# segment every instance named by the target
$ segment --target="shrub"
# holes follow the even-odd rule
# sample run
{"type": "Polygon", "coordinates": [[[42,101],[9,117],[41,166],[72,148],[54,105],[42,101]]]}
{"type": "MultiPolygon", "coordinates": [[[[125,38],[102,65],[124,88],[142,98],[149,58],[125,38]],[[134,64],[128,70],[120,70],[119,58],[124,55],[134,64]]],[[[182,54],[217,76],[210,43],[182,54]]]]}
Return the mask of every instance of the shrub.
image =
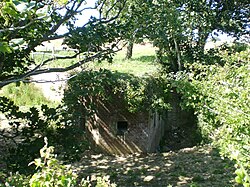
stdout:
{"type": "Polygon", "coordinates": [[[0,187],[20,187],[29,186],[29,178],[31,177],[23,175],[18,173],[18,172],[14,173],[9,173],[7,178],[6,174],[4,174],[4,177],[3,175],[0,183],[0,187]]]}
{"type": "Polygon", "coordinates": [[[102,69],[99,71],[89,71],[79,74],[73,78],[68,82],[68,86],[65,92],[64,99],[65,104],[69,107],[70,113],[75,115],[74,119],[78,119],[80,115],[81,116],[89,116],[95,113],[96,105],[95,101],[101,101],[103,102],[108,101],[112,102],[112,99],[117,98],[121,98],[121,100],[129,112],[135,112],[149,110],[153,109],[160,111],[165,110],[169,108],[168,101],[169,91],[169,87],[168,78],[160,76],[150,77],[152,76],[144,77],[137,77],[130,74],[109,71],[109,70],[102,69]]]}
{"type": "Polygon", "coordinates": [[[236,181],[245,185],[246,186],[250,186],[250,179],[249,175],[250,169],[250,125],[250,105],[249,107],[250,99],[250,64],[246,57],[247,50],[246,52],[242,52],[240,57],[238,52],[234,55],[238,56],[237,62],[233,55],[229,58],[228,56],[224,57],[230,61],[223,66],[215,65],[205,66],[207,65],[194,64],[191,71],[187,73],[180,73],[176,76],[173,84],[182,95],[183,106],[193,108],[198,118],[198,123],[203,136],[213,141],[214,145],[219,147],[223,155],[235,160],[237,163],[237,168],[236,172],[237,176],[236,181]]]}
{"type": "Polygon", "coordinates": [[[9,142],[8,146],[9,153],[5,159],[8,167],[11,171],[23,173],[29,173],[31,169],[27,168],[28,162],[30,162],[39,155],[39,149],[43,146],[43,137],[48,137],[52,145],[56,147],[56,152],[69,162],[80,158],[80,153],[88,148],[87,142],[85,139],[84,132],[79,125],[72,124],[65,107],[60,106],[56,108],[50,108],[46,105],[43,105],[39,108],[32,107],[26,112],[23,111],[11,101],[5,97],[0,97],[0,109],[9,121],[9,128],[6,130],[0,133],[0,138],[3,138],[7,142],[9,142]]]}
{"type": "Polygon", "coordinates": [[[89,178],[80,180],[81,181],[78,185],[77,181],[79,181],[77,174],[72,171],[69,166],[64,165],[57,159],[54,153],[54,147],[48,146],[48,142],[47,138],[44,138],[45,143],[44,147],[40,151],[40,157],[31,162],[30,165],[34,164],[36,167],[36,172],[30,177],[26,177],[20,174],[12,175],[6,179],[4,186],[10,186],[20,187],[24,186],[37,187],[44,187],[42,186],[51,187],[72,187],[76,186],[89,187],[93,186],[100,187],[115,187],[116,185],[110,182],[107,176],[102,177],[98,177],[90,180],[89,178]]]}
{"type": "Polygon", "coordinates": [[[58,186],[63,186],[72,187],[76,185],[76,183],[77,175],[70,170],[70,169],[63,165],[56,159],[54,153],[53,155],[54,149],[52,146],[48,147],[48,143],[46,137],[45,140],[45,145],[40,151],[40,158],[35,159],[34,161],[29,164],[34,164],[36,167],[37,171],[36,173],[32,175],[31,179],[29,181],[30,186],[33,187],[46,186],[51,187],[58,186]]]}

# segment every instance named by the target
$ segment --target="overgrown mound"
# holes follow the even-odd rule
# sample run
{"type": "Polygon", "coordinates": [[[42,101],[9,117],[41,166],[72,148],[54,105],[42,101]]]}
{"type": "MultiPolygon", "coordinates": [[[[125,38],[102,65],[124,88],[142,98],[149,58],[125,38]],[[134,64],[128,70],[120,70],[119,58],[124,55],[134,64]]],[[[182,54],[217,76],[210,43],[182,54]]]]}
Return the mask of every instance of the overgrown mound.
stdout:
{"type": "Polygon", "coordinates": [[[71,111],[72,114],[76,115],[76,119],[80,116],[87,116],[91,115],[95,112],[96,108],[96,101],[104,101],[115,102],[113,98],[120,98],[123,102],[124,106],[128,109],[129,112],[133,112],[154,110],[160,111],[165,110],[169,108],[168,101],[170,86],[168,79],[162,76],[157,76],[137,77],[130,74],[121,73],[117,72],[113,72],[105,69],[101,69],[98,71],[90,71],[84,72],[71,79],[68,83],[68,87],[65,91],[64,101],[71,111]]]}

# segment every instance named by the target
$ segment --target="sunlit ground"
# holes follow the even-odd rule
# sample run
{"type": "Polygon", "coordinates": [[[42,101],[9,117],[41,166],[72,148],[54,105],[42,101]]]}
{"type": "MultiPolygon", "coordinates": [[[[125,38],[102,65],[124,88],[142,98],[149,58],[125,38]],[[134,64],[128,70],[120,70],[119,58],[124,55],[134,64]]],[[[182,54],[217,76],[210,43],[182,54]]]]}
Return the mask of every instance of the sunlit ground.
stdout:
{"type": "Polygon", "coordinates": [[[218,151],[208,146],[182,149],[178,152],[159,153],[155,154],[135,155],[124,157],[119,157],[105,156],[101,154],[97,155],[85,155],[79,163],[75,164],[76,171],[80,173],[81,176],[85,177],[90,176],[94,177],[106,175],[110,176],[111,182],[115,182],[119,187],[142,186],[179,186],[216,187],[237,186],[234,182],[234,164],[228,160],[224,160],[219,156],[218,151]]]}

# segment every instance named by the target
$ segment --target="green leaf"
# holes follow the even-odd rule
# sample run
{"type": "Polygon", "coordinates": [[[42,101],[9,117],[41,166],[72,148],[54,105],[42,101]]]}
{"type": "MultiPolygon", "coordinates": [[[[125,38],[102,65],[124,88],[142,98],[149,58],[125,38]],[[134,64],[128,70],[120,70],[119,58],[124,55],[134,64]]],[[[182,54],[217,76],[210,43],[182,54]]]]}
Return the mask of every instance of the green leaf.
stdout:
{"type": "Polygon", "coordinates": [[[241,181],[244,177],[244,171],[241,169],[237,169],[235,172],[238,177],[241,178],[241,181]]]}
{"type": "Polygon", "coordinates": [[[240,184],[242,184],[242,178],[238,176],[236,176],[235,179],[236,182],[240,184]]]}
{"type": "Polygon", "coordinates": [[[11,53],[12,52],[10,47],[9,46],[7,42],[0,42],[0,52],[5,53],[11,53]]]}

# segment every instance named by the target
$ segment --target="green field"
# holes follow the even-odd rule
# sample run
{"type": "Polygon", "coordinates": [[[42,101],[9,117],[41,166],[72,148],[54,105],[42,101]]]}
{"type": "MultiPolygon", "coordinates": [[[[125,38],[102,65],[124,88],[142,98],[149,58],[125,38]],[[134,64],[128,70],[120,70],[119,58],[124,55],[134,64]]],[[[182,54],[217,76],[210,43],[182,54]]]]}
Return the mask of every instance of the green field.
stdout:
{"type": "MultiPolygon", "coordinates": [[[[160,67],[160,65],[155,62],[155,51],[154,47],[150,44],[143,45],[137,44],[134,47],[132,59],[126,60],[125,61],[125,56],[126,50],[125,48],[114,55],[113,61],[112,63],[104,62],[99,63],[101,62],[92,61],[85,64],[81,67],[88,69],[95,69],[97,70],[101,68],[103,69],[107,69],[124,73],[129,73],[133,74],[137,76],[140,76],[144,74],[152,74],[158,71],[160,67]]],[[[49,67],[66,67],[75,63],[80,60],[79,59],[78,57],[74,59],[57,60],[56,58],[47,65],[49,67]]],[[[35,53],[34,58],[37,64],[38,64],[42,61],[48,59],[52,57],[52,52],[45,53],[41,53],[43,52],[36,54],[35,53]]],[[[71,51],[57,51],[59,52],[55,52],[55,56],[63,56],[72,55],[75,53],[71,51]]]]}
{"type": "Polygon", "coordinates": [[[141,76],[145,74],[153,74],[159,70],[160,69],[160,65],[156,63],[155,58],[155,51],[153,47],[149,44],[145,45],[141,45],[137,44],[139,45],[135,45],[132,58],[128,60],[125,59],[126,50],[124,48],[123,50],[119,52],[114,56],[113,63],[104,62],[100,63],[96,62],[89,63],[87,67],[95,69],[103,68],[124,73],[128,73],[133,74],[137,76],[141,76]]]}

